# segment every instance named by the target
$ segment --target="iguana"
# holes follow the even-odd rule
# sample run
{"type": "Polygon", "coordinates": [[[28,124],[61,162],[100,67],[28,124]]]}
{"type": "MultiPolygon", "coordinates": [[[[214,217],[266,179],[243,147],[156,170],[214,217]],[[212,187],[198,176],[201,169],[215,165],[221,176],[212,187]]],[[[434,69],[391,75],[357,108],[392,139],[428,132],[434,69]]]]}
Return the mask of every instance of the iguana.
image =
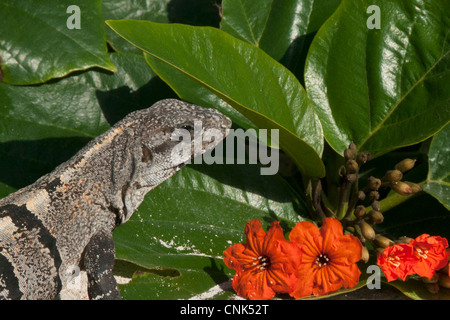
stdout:
{"type": "Polygon", "coordinates": [[[33,183],[0,200],[0,299],[58,299],[60,291],[65,285],[70,275],[67,271],[75,265],[86,271],[88,278],[88,294],[90,299],[120,299],[120,294],[112,272],[115,252],[112,234],[115,227],[128,221],[148,192],[178,171],[189,159],[215,147],[220,141],[217,134],[213,135],[215,139],[205,137],[209,130],[217,130],[225,138],[232,122],[217,110],[204,108],[173,99],[158,101],[149,108],[131,113],[104,133],[92,140],[73,157],[33,183]],[[190,140],[182,135],[175,139],[176,131],[188,133],[190,140]],[[202,148],[190,148],[196,144],[202,148]]]}

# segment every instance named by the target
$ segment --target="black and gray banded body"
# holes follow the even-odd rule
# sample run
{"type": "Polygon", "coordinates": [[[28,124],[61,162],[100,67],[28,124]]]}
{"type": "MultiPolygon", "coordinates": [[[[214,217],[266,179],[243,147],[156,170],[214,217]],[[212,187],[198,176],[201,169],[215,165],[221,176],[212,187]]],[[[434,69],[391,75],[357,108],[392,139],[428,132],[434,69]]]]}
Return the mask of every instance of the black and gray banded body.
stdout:
{"type": "Polygon", "coordinates": [[[208,130],[215,130],[226,137],[232,122],[217,110],[204,108],[173,99],[158,102],[149,108],[131,113],[105,133],[94,139],[69,160],[35,182],[0,200],[0,299],[57,299],[61,290],[66,284],[73,266],[86,270],[88,278],[88,293],[90,299],[119,299],[120,295],[112,271],[115,254],[112,233],[115,227],[127,221],[143,200],[146,193],[177,172],[189,159],[215,147],[220,141],[215,133],[215,139],[205,139],[208,130]],[[191,136],[177,139],[172,138],[177,130],[187,132],[191,136]],[[203,148],[192,148],[196,143],[203,148]]]}

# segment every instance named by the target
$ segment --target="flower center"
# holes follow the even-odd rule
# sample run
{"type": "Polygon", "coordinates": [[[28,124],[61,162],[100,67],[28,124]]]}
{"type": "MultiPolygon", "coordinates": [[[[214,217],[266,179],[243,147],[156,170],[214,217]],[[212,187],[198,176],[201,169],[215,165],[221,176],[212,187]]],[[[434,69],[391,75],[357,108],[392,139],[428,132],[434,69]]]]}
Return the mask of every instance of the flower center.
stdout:
{"type": "Polygon", "coordinates": [[[397,256],[389,256],[388,258],[388,262],[394,266],[395,267],[399,267],[401,263],[399,262],[400,260],[401,259],[397,256]]]}
{"type": "Polygon", "coordinates": [[[415,251],[416,255],[424,259],[427,259],[428,258],[427,254],[428,252],[428,250],[417,247],[415,247],[415,251]]]}
{"type": "Polygon", "coordinates": [[[329,257],[325,254],[320,254],[316,259],[314,263],[320,268],[327,265],[329,262],[329,257]]]}
{"type": "Polygon", "coordinates": [[[256,261],[252,264],[258,269],[261,271],[266,270],[270,265],[270,258],[266,256],[262,255],[257,258],[252,258],[256,261]]]}

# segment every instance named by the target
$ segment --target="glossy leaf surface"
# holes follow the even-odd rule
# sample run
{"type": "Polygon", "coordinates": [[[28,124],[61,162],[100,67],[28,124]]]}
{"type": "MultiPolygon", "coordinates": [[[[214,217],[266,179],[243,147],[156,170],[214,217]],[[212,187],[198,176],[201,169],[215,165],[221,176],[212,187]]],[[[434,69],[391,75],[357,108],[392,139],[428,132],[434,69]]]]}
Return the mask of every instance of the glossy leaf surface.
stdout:
{"type": "Polygon", "coordinates": [[[445,125],[450,117],[449,98],[450,91],[445,89],[445,84],[450,82],[450,39],[449,32],[450,20],[447,13],[450,8],[446,0],[426,1],[422,0],[406,1],[373,1],[369,4],[363,1],[352,1],[344,0],[329,20],[321,27],[311,46],[305,69],[305,81],[308,94],[315,103],[317,112],[323,124],[326,140],[340,155],[350,142],[354,141],[361,151],[370,151],[375,157],[393,149],[423,141],[437,132],[445,125]],[[369,5],[375,6],[379,11],[380,29],[370,28],[374,18],[369,5]]]}
{"type": "Polygon", "coordinates": [[[60,1],[56,2],[49,0],[40,1],[38,7],[34,1],[15,1],[5,0],[0,3],[0,20],[2,24],[0,31],[0,64],[3,74],[3,81],[12,84],[31,84],[44,82],[50,79],[64,76],[74,71],[85,70],[92,67],[99,67],[111,71],[117,71],[108,56],[104,32],[103,18],[100,1],[84,0],[76,2],[75,9],[73,1],[60,1]],[[71,27],[76,23],[75,18],[79,23],[79,29],[71,27]]]}
{"type": "Polygon", "coordinates": [[[423,187],[424,190],[436,198],[450,211],[450,176],[449,172],[450,164],[450,125],[448,125],[433,137],[429,152],[429,174],[426,183],[423,187]]]}
{"type": "Polygon", "coordinates": [[[309,176],[323,176],[324,170],[320,157],[323,146],[320,123],[311,104],[297,79],[287,70],[260,50],[217,29],[153,23],[149,22],[128,20],[107,21],[110,27],[133,44],[153,57],[147,57],[154,70],[171,86],[170,77],[175,73],[182,73],[185,77],[200,84],[229,104],[260,128],[279,129],[281,148],[290,155],[302,172],[309,176]]]}

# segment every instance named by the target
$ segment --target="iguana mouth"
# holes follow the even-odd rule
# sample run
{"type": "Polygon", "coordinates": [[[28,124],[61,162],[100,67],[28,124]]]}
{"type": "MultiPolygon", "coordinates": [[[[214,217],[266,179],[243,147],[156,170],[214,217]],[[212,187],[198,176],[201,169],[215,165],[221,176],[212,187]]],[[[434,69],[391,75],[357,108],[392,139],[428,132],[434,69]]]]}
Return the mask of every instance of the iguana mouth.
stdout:
{"type": "Polygon", "coordinates": [[[179,170],[185,166],[185,163],[182,163],[176,166],[176,170],[179,170]]]}

